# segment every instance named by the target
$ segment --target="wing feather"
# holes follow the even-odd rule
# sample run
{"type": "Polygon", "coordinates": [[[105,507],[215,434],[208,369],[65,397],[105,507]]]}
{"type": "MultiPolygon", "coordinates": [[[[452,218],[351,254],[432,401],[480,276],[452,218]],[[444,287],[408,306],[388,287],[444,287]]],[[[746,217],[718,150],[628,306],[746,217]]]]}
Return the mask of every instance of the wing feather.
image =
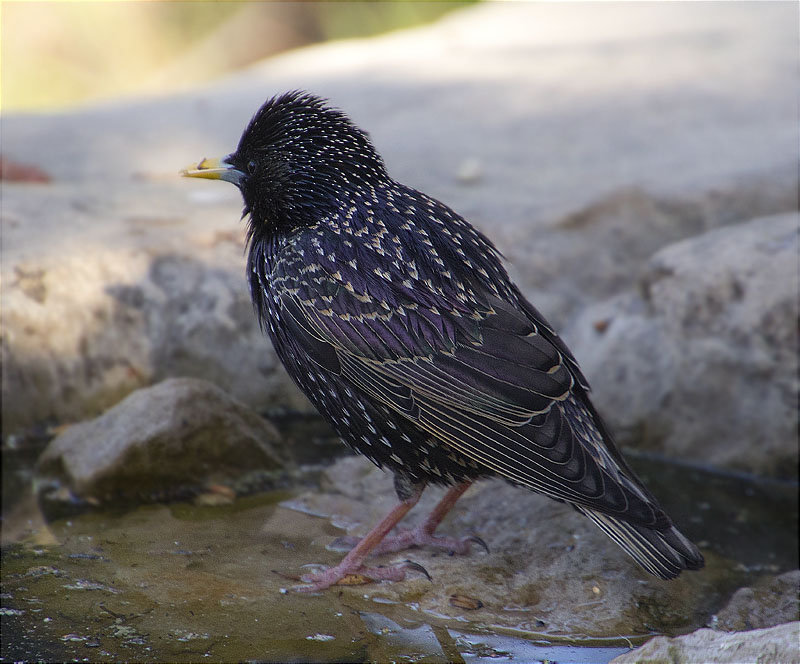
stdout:
{"type": "Polygon", "coordinates": [[[572,372],[572,360],[546,337],[539,326],[506,303],[492,302],[470,317],[448,315],[443,307],[406,307],[401,315],[376,305],[371,312],[348,316],[332,315],[313,299],[301,300],[286,290],[282,300],[298,342],[321,367],[336,370],[359,390],[489,472],[550,496],[650,527],[664,523],[664,515],[604,448],[603,435],[587,436],[573,425],[574,412],[588,413],[572,405],[584,379],[572,372]]]}

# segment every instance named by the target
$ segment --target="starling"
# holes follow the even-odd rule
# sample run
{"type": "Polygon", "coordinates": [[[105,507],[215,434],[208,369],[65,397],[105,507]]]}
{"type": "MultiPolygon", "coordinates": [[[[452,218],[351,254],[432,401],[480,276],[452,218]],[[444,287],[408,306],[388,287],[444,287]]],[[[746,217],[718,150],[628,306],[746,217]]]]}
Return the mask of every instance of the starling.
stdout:
{"type": "Polygon", "coordinates": [[[701,553],[678,529],[625,462],[589,398],[589,386],[569,348],[509,278],[497,250],[487,238],[446,205],[392,179],[366,134],[324,100],[297,90],[268,100],[248,124],[235,151],[221,160],[205,159],[182,175],[230,181],[240,189],[248,222],[248,279],[256,315],[291,377],[347,444],[377,465],[392,470],[399,504],[353,548],[338,566],[302,577],[308,590],[321,590],[356,572],[373,579],[402,580],[404,567],[364,567],[368,554],[430,544],[462,553],[480,539],[434,536],[437,525],[473,481],[494,476],[569,504],[591,520],[648,572],[667,580],[687,569],[700,569],[704,563],[701,553]],[[428,483],[450,487],[432,513],[418,528],[387,535],[417,502],[428,483]]]}

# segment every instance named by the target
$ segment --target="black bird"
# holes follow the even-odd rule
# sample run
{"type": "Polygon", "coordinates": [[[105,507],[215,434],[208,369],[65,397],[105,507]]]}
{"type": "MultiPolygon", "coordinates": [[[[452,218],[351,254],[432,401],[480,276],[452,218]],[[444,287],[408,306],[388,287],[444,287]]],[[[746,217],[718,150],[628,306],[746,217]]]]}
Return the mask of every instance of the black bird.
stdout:
{"type": "Polygon", "coordinates": [[[367,555],[427,543],[464,553],[477,538],[454,539],[432,535],[442,518],[475,479],[495,476],[570,504],[589,518],[647,571],[666,580],[704,565],[702,554],[677,528],[625,462],[588,397],[589,386],[569,348],[510,280],[492,242],[446,205],[391,178],[366,134],[324,100],[304,92],[291,92],[266,101],[245,129],[236,151],[221,160],[205,160],[183,172],[185,176],[227,180],[240,188],[248,221],[248,280],[257,317],[292,378],[351,448],[393,472],[400,503],[335,568],[302,577],[312,590],[325,588],[354,572],[376,579],[403,579],[403,567],[363,567],[367,555]],[[452,487],[423,524],[416,529],[385,537],[416,503],[428,483],[452,487]]]}

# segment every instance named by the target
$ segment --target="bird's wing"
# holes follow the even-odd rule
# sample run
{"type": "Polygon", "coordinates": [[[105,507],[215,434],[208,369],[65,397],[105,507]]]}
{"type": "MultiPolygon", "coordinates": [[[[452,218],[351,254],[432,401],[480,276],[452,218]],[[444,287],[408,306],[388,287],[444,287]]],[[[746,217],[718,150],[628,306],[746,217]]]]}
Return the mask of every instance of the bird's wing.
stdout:
{"type": "Polygon", "coordinates": [[[572,357],[566,357],[535,323],[513,305],[487,295],[481,298],[486,306],[458,309],[426,293],[424,302],[416,292],[413,301],[395,292],[384,300],[340,288],[326,297],[309,298],[297,291],[285,291],[281,298],[283,322],[293,343],[321,367],[338,374],[374,400],[407,419],[456,452],[507,479],[550,496],[650,527],[667,527],[669,520],[619,460],[612,442],[608,447],[582,388],[570,368],[572,357]]]}

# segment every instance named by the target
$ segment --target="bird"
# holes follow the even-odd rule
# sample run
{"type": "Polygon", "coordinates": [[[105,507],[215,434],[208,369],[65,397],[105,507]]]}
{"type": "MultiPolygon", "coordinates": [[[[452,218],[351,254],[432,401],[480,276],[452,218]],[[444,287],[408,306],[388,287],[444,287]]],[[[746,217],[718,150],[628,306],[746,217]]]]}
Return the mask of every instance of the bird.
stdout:
{"type": "Polygon", "coordinates": [[[367,134],[326,99],[299,89],[269,98],[247,124],[235,151],[220,159],[204,159],[180,172],[187,177],[226,180],[240,189],[247,226],[247,276],[255,314],[291,378],[350,448],[393,474],[398,504],[335,566],[301,576],[302,590],[321,591],[356,574],[373,581],[401,581],[414,563],[369,567],[367,556],[426,544],[463,554],[482,539],[438,536],[434,531],[459,498],[477,479],[496,478],[569,504],[595,524],[649,573],[666,580],[704,566],[703,554],[676,526],[624,459],[589,397],[590,386],[565,342],[508,276],[501,254],[484,234],[442,202],[393,179],[367,134]],[[448,487],[441,500],[419,526],[390,534],[431,484],[448,487]]]}

